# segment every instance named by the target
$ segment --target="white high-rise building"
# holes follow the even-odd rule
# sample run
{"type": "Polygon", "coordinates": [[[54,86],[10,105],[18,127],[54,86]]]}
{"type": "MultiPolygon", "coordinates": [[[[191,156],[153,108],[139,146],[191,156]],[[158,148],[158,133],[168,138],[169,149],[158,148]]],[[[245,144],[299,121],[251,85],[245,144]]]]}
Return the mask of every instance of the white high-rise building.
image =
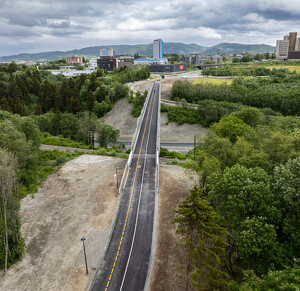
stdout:
{"type": "Polygon", "coordinates": [[[296,40],[295,51],[300,51],[300,38],[299,36],[296,40]]]}
{"type": "Polygon", "coordinates": [[[276,43],[276,58],[281,59],[287,59],[289,50],[289,40],[285,38],[284,40],[277,40],[276,43]]]}
{"type": "Polygon", "coordinates": [[[156,59],[163,59],[163,41],[160,39],[158,39],[153,41],[153,58],[156,59]]]}

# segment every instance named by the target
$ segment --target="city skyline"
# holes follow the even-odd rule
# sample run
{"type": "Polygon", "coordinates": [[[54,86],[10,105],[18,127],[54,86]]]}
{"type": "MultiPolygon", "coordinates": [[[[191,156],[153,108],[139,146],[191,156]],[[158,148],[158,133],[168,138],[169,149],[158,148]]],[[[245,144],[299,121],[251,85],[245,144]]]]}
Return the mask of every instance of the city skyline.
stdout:
{"type": "Polygon", "coordinates": [[[211,46],[224,42],[247,44],[261,44],[276,45],[276,40],[280,39],[289,31],[296,31],[300,24],[300,9],[299,0],[290,1],[286,3],[275,0],[259,1],[255,0],[241,2],[235,1],[204,0],[198,3],[188,0],[183,3],[178,1],[143,1],[129,0],[123,1],[115,0],[109,3],[102,1],[88,0],[83,3],[77,0],[71,2],[53,0],[50,5],[46,1],[30,0],[1,0],[0,21],[1,28],[0,37],[0,56],[24,53],[32,53],[57,50],[62,51],[91,46],[123,44],[143,44],[152,43],[153,39],[161,38],[166,42],[173,42],[194,43],[204,46],[211,46]]]}

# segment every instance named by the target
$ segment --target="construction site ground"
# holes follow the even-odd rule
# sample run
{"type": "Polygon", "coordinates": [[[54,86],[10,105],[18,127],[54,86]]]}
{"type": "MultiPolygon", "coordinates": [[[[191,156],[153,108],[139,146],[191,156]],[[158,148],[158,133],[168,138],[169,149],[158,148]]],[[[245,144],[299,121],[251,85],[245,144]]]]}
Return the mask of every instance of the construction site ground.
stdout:
{"type": "MultiPolygon", "coordinates": [[[[21,201],[21,229],[22,235],[25,240],[25,253],[23,259],[11,267],[6,274],[2,273],[0,277],[0,290],[31,290],[42,290],[49,291],[68,290],[77,291],[86,289],[104,251],[107,241],[119,196],[114,182],[115,164],[119,167],[119,179],[126,161],[116,158],[91,155],[83,155],[73,160],[68,162],[48,179],[33,196],[29,195],[21,201]],[[86,237],[85,245],[86,247],[89,275],[86,275],[81,237],[86,237]]],[[[184,285],[184,276],[180,276],[180,268],[176,246],[178,239],[172,221],[174,215],[173,208],[183,199],[191,185],[191,181],[184,173],[184,169],[177,166],[162,166],[160,177],[160,183],[157,237],[157,248],[155,253],[153,275],[151,281],[151,290],[182,290],[172,287],[184,285]]]]}

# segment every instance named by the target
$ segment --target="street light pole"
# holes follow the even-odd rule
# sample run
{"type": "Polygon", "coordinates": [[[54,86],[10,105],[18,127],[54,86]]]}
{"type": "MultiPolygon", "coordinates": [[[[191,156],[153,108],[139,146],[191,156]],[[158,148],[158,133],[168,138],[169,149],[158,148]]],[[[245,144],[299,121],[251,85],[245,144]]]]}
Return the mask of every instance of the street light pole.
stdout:
{"type": "Polygon", "coordinates": [[[118,175],[117,170],[118,166],[119,165],[115,164],[116,172],[117,186],[117,188],[119,188],[118,183],[118,175]]]}
{"type": "Polygon", "coordinates": [[[88,271],[87,261],[86,256],[85,245],[84,241],[87,240],[83,237],[82,236],[81,240],[83,243],[84,256],[85,258],[86,272],[87,276],[89,274],[88,271]]]}

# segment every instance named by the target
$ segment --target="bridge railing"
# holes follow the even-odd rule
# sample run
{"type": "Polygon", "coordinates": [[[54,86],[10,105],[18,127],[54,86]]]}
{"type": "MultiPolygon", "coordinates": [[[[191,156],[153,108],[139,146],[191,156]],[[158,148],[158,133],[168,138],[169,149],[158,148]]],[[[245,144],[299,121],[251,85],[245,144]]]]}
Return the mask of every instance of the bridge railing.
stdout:
{"type": "Polygon", "coordinates": [[[157,124],[157,129],[156,146],[156,176],[157,174],[156,181],[156,188],[159,189],[159,162],[160,144],[160,123],[161,105],[161,83],[159,83],[159,94],[158,107],[157,124]]]}
{"type": "Polygon", "coordinates": [[[126,177],[127,170],[131,165],[133,154],[135,150],[137,142],[137,141],[145,114],[147,106],[149,102],[152,91],[153,89],[154,83],[153,81],[148,92],[148,94],[144,103],[143,110],[142,108],[141,114],[137,121],[137,126],[132,138],[131,147],[131,151],[122,176],[120,185],[118,190],[121,194],[123,182],[124,183],[126,183],[125,179],[126,177]]]}
{"type": "MultiPolygon", "coordinates": [[[[148,92],[148,94],[145,101],[143,108],[141,112],[141,114],[137,121],[137,126],[132,138],[131,149],[131,153],[133,154],[135,150],[137,141],[141,127],[146,110],[147,106],[149,102],[152,91],[154,84],[154,82],[153,81],[148,92]]],[[[130,158],[129,163],[130,161],[129,166],[131,165],[131,159],[130,158]]]]}

